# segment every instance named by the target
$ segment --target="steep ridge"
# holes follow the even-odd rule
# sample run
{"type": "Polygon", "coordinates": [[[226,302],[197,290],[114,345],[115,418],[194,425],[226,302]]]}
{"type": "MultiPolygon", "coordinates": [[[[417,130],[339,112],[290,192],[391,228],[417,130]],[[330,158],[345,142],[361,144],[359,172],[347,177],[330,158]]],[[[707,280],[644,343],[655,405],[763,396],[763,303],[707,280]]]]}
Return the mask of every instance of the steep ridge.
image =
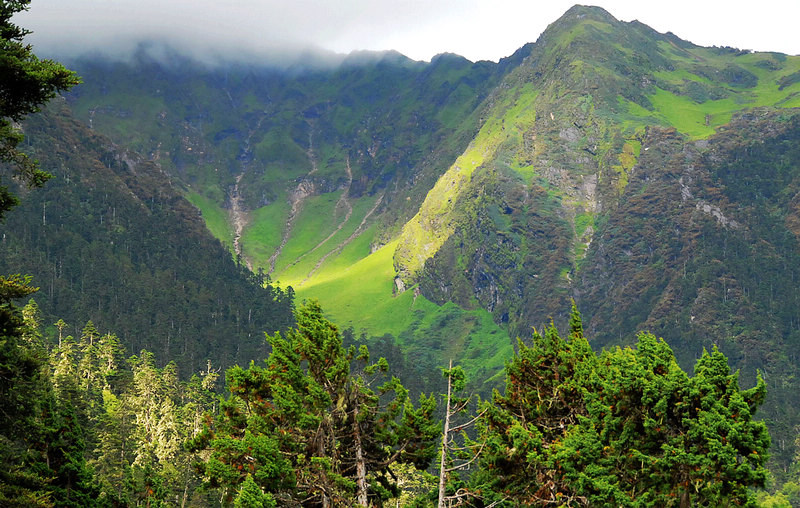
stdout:
{"type": "Polygon", "coordinates": [[[417,215],[405,226],[395,256],[395,264],[406,286],[420,282],[423,294],[439,302],[450,300],[465,306],[477,304],[491,310],[497,319],[526,327],[564,314],[574,278],[592,244],[597,227],[595,222],[618,205],[642,149],[642,142],[649,126],[674,126],[691,138],[704,138],[730,119],[733,112],[748,107],[771,105],[785,107],[800,105],[797,86],[783,87],[778,83],[797,69],[799,59],[773,54],[753,54],[724,49],[699,48],[669,35],[660,35],[640,23],[621,23],[601,9],[576,6],[544,32],[524,63],[512,72],[486,101],[483,127],[467,149],[431,190],[417,215]],[[532,256],[543,232],[548,246],[532,256]],[[498,245],[500,249],[482,250],[485,245],[498,245]],[[720,75],[722,81],[714,82],[708,76],[720,75]],[[461,267],[453,267],[454,259],[461,259],[461,267]],[[498,292],[505,295],[505,301],[498,301],[498,292]],[[552,294],[541,301],[537,295],[552,294]],[[688,113],[679,114],[685,104],[688,113]]]}
{"type": "MultiPolygon", "coordinates": [[[[481,129],[468,147],[433,187],[415,217],[404,226],[393,260],[404,287],[418,285],[420,293],[436,303],[486,309],[514,335],[526,336],[531,326],[566,322],[570,299],[575,299],[584,313],[588,333],[598,347],[629,343],[640,329],[656,331],[675,347],[685,368],[690,368],[704,347],[719,346],[742,371],[743,383],[753,383],[756,369],[776,368],[782,381],[795,378],[796,365],[770,356],[790,354],[797,323],[795,297],[790,291],[794,271],[799,268],[793,230],[793,187],[784,188],[782,204],[760,207],[748,201],[777,194],[775,179],[792,183],[800,158],[784,146],[798,135],[793,126],[800,103],[800,85],[791,79],[800,69],[800,58],[771,53],[752,53],[729,48],[702,48],[636,22],[622,23],[600,8],[575,6],[543,33],[523,63],[508,75],[483,104],[481,129]],[[751,266],[760,258],[744,238],[761,245],[771,267],[764,274],[751,266]],[[740,180],[720,177],[734,167],[740,180]],[[766,146],[782,146],[767,157],[766,146]],[[744,157],[756,149],[760,157],[744,157]],[[762,225],[773,224],[768,235],[762,225]]],[[[769,417],[785,416],[783,405],[797,387],[775,382],[764,412],[769,417]]],[[[784,443],[791,442],[791,432],[780,426],[773,429],[784,443]]],[[[791,445],[776,454],[782,462],[792,457],[791,445]]]]}

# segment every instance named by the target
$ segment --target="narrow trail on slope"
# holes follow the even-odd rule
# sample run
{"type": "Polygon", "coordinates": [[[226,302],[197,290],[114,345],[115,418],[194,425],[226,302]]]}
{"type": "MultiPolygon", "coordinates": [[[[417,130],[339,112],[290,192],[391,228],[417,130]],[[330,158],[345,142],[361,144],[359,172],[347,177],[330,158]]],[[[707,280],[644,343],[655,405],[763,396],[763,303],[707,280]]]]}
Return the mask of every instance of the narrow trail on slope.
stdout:
{"type": "Polygon", "coordinates": [[[308,255],[320,248],[342,229],[349,220],[353,211],[352,205],[348,198],[353,179],[351,170],[349,156],[346,161],[346,171],[348,179],[344,190],[341,196],[337,202],[334,211],[338,210],[342,206],[346,208],[345,216],[335,229],[323,240],[310,250],[302,254],[291,263],[284,268],[284,270],[293,267],[308,255]]]}
{"type": "Polygon", "coordinates": [[[368,219],[377,209],[381,203],[386,193],[382,193],[378,198],[372,208],[368,211],[355,231],[346,239],[341,242],[332,250],[327,253],[319,260],[314,267],[299,284],[298,287],[301,286],[319,270],[322,265],[330,256],[339,252],[347,245],[360,235],[364,230],[368,219]]]}
{"type": "MultiPolygon", "coordinates": [[[[248,224],[250,219],[249,215],[242,205],[242,199],[239,186],[242,179],[248,171],[252,157],[251,141],[255,132],[260,129],[265,118],[267,118],[267,110],[261,117],[254,128],[248,130],[248,134],[243,144],[241,152],[238,158],[241,164],[241,171],[235,178],[235,183],[229,195],[230,205],[229,213],[231,223],[234,229],[233,248],[236,256],[242,258],[241,238],[244,230],[248,224]]],[[[244,260],[248,268],[252,270],[251,263],[245,259],[244,260]]]]}
{"type": "Polygon", "coordinates": [[[269,265],[269,269],[268,274],[272,274],[275,269],[275,264],[277,259],[288,241],[294,226],[294,223],[302,208],[307,198],[314,193],[314,184],[308,178],[312,175],[317,172],[318,167],[316,158],[313,147],[313,124],[309,132],[309,146],[307,152],[307,156],[311,165],[312,169],[304,176],[295,189],[288,197],[291,207],[283,233],[280,245],[270,257],[268,261],[269,265]]]}

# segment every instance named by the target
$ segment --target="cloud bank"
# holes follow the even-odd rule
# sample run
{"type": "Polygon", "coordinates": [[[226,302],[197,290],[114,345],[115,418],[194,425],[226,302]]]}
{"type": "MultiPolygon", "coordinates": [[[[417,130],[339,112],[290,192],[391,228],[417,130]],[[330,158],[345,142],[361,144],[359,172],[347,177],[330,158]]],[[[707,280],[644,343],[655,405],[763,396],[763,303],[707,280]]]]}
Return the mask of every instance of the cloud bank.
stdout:
{"type": "MultiPolygon", "coordinates": [[[[453,52],[474,60],[487,59],[496,61],[532,41],[573,4],[575,0],[554,0],[547,2],[529,0],[214,0],[33,0],[30,12],[18,14],[14,21],[34,31],[30,39],[38,53],[57,57],[102,51],[118,55],[130,54],[142,40],[158,41],[200,59],[278,60],[308,52],[322,56],[361,50],[396,50],[412,59],[428,60],[437,53],[453,52]]],[[[745,2],[680,0],[668,2],[644,2],[640,0],[597,0],[598,4],[619,19],[628,21],[636,19],[662,32],[671,31],[683,38],[702,45],[725,45],[762,51],[771,50],[800,55],[800,38],[796,37],[796,20],[800,18],[800,2],[763,0],[756,6],[745,2]]]]}

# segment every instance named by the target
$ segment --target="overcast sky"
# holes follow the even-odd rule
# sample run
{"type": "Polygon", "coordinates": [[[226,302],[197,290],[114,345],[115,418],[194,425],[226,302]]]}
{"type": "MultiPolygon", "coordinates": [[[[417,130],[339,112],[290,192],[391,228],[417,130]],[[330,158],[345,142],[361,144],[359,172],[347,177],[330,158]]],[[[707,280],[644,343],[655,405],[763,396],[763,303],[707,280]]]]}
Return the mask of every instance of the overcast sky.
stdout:
{"type": "MultiPolygon", "coordinates": [[[[15,16],[15,22],[35,32],[27,39],[41,56],[56,56],[74,52],[130,48],[133,40],[159,38],[200,55],[214,48],[221,54],[239,51],[254,54],[283,51],[291,47],[312,46],[340,53],[356,50],[396,50],[415,60],[428,60],[438,53],[453,52],[474,60],[494,60],[508,56],[525,43],[535,41],[543,30],[576,2],[566,0],[32,0],[31,11],[15,16]]],[[[671,31],[680,37],[701,45],[733,46],[743,49],[800,54],[800,0],[762,0],[756,3],[737,0],[599,0],[595,2],[617,18],[626,21],[637,19],[660,32],[671,31]]]]}

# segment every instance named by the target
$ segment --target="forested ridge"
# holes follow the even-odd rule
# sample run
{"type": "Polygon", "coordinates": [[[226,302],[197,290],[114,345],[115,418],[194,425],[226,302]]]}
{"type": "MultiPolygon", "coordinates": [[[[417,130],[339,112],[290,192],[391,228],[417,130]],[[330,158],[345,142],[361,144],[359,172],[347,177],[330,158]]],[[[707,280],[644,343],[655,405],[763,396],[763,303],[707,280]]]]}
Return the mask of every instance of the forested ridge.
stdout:
{"type": "MultiPolygon", "coordinates": [[[[292,294],[271,285],[263,273],[253,273],[230,257],[227,250],[208,233],[196,209],[175,191],[158,166],[96,134],[74,120],[62,102],[57,102],[25,123],[26,150],[55,176],[44,188],[25,193],[23,202],[6,220],[0,250],[0,270],[7,273],[33,273],[41,290],[36,298],[49,326],[60,317],[74,326],[91,319],[101,331],[113,331],[123,337],[130,351],[151,350],[161,364],[174,360],[186,376],[204,367],[208,359],[224,367],[262,357],[266,352],[261,334],[284,329],[291,323],[292,294]]],[[[77,336],[77,328],[68,331],[77,336]]]]}

